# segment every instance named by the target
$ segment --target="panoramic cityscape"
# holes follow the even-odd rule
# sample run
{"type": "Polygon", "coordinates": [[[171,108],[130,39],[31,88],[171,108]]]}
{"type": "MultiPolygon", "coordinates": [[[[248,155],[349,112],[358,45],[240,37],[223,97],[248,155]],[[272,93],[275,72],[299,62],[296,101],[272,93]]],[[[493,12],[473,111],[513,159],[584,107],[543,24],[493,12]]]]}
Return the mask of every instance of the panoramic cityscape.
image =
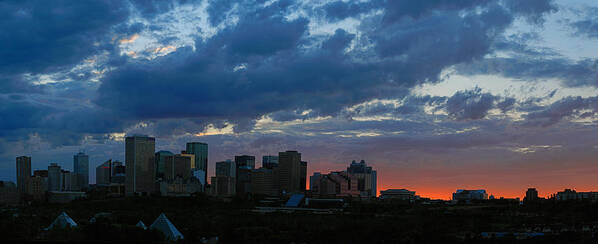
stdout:
{"type": "Polygon", "coordinates": [[[102,192],[107,197],[141,196],[186,197],[199,193],[225,198],[237,197],[249,198],[253,195],[277,197],[296,194],[301,197],[295,208],[306,195],[318,199],[329,198],[333,199],[346,197],[370,200],[375,199],[397,199],[412,202],[419,201],[456,203],[483,200],[537,201],[541,199],[551,199],[559,201],[574,200],[585,200],[598,201],[598,192],[577,192],[571,189],[556,192],[545,197],[540,197],[536,188],[528,188],[526,192],[522,192],[523,198],[507,198],[490,194],[484,189],[458,189],[452,193],[452,199],[434,199],[424,196],[416,195],[415,191],[391,188],[377,191],[377,171],[363,160],[350,162],[345,170],[336,170],[328,172],[315,172],[308,177],[308,162],[302,161],[300,152],[291,150],[280,152],[276,155],[263,155],[261,168],[254,155],[237,155],[232,159],[215,162],[215,175],[208,178],[208,144],[200,142],[187,142],[184,150],[176,154],[164,150],[156,151],[156,138],[143,135],[133,135],[125,138],[125,162],[109,159],[95,168],[96,184],[90,184],[89,156],[82,152],[73,155],[72,171],[64,169],[56,163],[50,163],[46,169],[32,169],[30,156],[20,156],[16,158],[16,183],[5,181],[1,182],[3,193],[0,203],[11,205],[33,201],[64,203],[86,198],[86,191],[102,192]]]}
{"type": "Polygon", "coordinates": [[[598,243],[598,1],[594,0],[41,0],[1,0],[0,5],[0,243],[494,243],[598,243]]]}
{"type": "MultiPolygon", "coordinates": [[[[202,142],[188,142],[180,154],[156,149],[156,138],[143,135],[133,135],[125,137],[125,162],[109,159],[95,168],[96,182],[90,185],[90,157],[83,152],[73,155],[72,171],[63,169],[56,163],[50,163],[46,169],[31,169],[32,158],[27,156],[16,157],[16,183],[0,180],[0,206],[49,206],[69,208],[68,202],[78,204],[88,201],[104,202],[109,201],[118,202],[124,199],[149,199],[162,198],[167,201],[175,201],[171,198],[193,199],[209,197],[215,202],[228,203],[237,201],[252,203],[239,208],[262,214],[282,213],[328,215],[342,214],[352,205],[393,206],[467,206],[474,207],[553,206],[559,202],[574,206],[583,203],[598,204],[598,192],[578,192],[569,188],[542,198],[536,188],[529,188],[522,199],[491,196],[485,189],[457,189],[450,200],[434,199],[419,195],[407,189],[388,189],[377,192],[377,170],[363,160],[350,162],[344,170],[325,172],[315,172],[307,178],[309,163],[302,160],[300,152],[289,150],[273,155],[263,155],[261,167],[256,162],[256,157],[251,155],[238,155],[231,159],[215,162],[215,175],[207,179],[209,146],[202,142]]],[[[571,232],[598,234],[598,221],[570,226],[542,224],[531,225],[512,231],[487,231],[478,233],[454,234],[457,239],[506,240],[536,240],[533,238],[561,236],[571,232]]],[[[97,230],[98,221],[106,221],[109,227],[116,223],[111,212],[97,212],[88,220],[76,221],[63,210],[47,227],[36,231],[37,236],[29,236],[28,240],[45,241],[82,241],[55,234],[61,232],[71,236],[73,231],[91,226],[97,230]]],[[[129,222],[129,226],[140,231],[154,231],[143,235],[169,242],[184,242],[185,236],[165,214],[161,212],[149,227],[140,219],[137,223],[129,222]]],[[[201,243],[219,243],[219,236],[199,237],[201,243]]],[[[162,207],[161,211],[172,211],[169,207],[162,207]]],[[[123,239],[102,239],[109,242],[123,239]]],[[[146,238],[137,241],[146,242],[146,238]]]]}

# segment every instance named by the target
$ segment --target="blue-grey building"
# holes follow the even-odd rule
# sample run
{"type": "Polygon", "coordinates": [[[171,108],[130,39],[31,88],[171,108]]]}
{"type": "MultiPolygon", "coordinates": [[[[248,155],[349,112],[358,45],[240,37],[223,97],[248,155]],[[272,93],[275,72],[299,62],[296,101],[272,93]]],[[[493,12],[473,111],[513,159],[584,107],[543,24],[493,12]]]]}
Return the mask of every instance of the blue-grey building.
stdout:
{"type": "Polygon", "coordinates": [[[150,195],[157,192],[156,184],[155,155],[155,138],[142,135],[126,136],[125,143],[125,154],[126,174],[125,185],[126,195],[150,195]]]}
{"type": "Polygon", "coordinates": [[[168,160],[172,162],[174,154],[172,152],[168,151],[160,151],[155,153],[155,158],[156,178],[160,178],[164,177],[166,161],[168,160]]]}
{"type": "Polygon", "coordinates": [[[278,156],[269,155],[265,155],[262,159],[262,167],[264,168],[273,169],[273,168],[278,166],[278,156]]]}
{"type": "Polygon", "coordinates": [[[82,152],[77,153],[79,154],[74,155],[73,160],[73,168],[77,178],[77,186],[79,186],[75,188],[82,189],[87,189],[89,186],[89,156],[82,152]]]}
{"type": "Polygon", "coordinates": [[[208,162],[208,144],[200,142],[190,142],[186,144],[186,154],[191,154],[195,155],[195,162],[191,170],[194,171],[200,170],[203,171],[203,179],[200,179],[201,182],[207,182],[208,162]]]}

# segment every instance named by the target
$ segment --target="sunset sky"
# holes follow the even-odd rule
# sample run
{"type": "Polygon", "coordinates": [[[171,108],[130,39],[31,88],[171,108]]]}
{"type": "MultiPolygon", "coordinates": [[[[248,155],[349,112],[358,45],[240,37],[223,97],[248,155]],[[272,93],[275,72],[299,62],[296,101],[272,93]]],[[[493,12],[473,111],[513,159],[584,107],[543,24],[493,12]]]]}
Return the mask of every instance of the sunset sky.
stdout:
{"type": "Polygon", "coordinates": [[[522,197],[528,187],[536,187],[542,197],[570,187],[580,191],[598,191],[598,0],[430,0],[422,1],[402,0],[336,1],[318,0],[88,1],[0,1],[0,180],[15,180],[15,156],[31,155],[33,169],[46,169],[50,161],[72,170],[72,156],[81,150],[90,155],[90,183],[95,182],[95,167],[108,159],[124,161],[124,135],[145,134],[156,137],[156,150],[184,151],[186,142],[199,141],[209,143],[209,175],[214,173],[214,163],[243,154],[255,155],[259,166],[263,155],[276,155],[279,151],[298,150],[308,165],[308,174],[346,169],[351,160],[364,160],[378,171],[378,190],[397,188],[414,189],[419,196],[448,199],[456,189],[484,189],[496,197],[522,197]]]}

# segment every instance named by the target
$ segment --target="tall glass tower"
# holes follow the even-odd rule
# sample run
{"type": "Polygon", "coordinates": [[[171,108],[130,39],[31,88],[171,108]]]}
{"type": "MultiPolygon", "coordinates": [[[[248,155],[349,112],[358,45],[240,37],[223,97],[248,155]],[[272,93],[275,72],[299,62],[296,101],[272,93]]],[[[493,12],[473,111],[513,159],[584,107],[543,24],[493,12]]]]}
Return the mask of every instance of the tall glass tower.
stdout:
{"type": "Polygon", "coordinates": [[[77,185],[78,190],[87,189],[89,186],[89,156],[82,152],[77,153],[79,154],[74,155],[73,160],[73,168],[77,178],[77,185]]]}
{"type": "Polygon", "coordinates": [[[126,174],[126,180],[125,189],[127,195],[149,195],[156,192],[155,181],[156,176],[155,165],[155,138],[146,136],[130,136],[125,138],[125,152],[126,174]]]}
{"type": "Polygon", "coordinates": [[[203,171],[203,179],[199,179],[203,182],[207,182],[208,159],[208,145],[207,143],[197,142],[190,142],[186,144],[186,153],[189,154],[194,154],[195,156],[195,167],[191,169],[193,170],[191,171],[195,171],[199,170],[203,171]]]}

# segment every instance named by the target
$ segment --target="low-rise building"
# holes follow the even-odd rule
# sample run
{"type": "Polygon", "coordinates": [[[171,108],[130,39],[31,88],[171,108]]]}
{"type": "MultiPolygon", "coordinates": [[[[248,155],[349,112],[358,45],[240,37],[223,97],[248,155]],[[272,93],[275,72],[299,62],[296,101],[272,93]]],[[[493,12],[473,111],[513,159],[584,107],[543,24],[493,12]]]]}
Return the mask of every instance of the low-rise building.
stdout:
{"type": "Polygon", "coordinates": [[[380,194],[380,199],[385,200],[398,200],[414,202],[418,197],[415,195],[415,191],[410,191],[406,189],[386,189],[388,190],[381,191],[380,194]]]}
{"type": "Polygon", "coordinates": [[[344,171],[340,171],[338,172],[332,172],[328,174],[322,174],[316,171],[310,178],[310,191],[312,196],[321,197],[360,197],[360,192],[358,189],[358,180],[355,176],[344,171]]]}
{"type": "Polygon", "coordinates": [[[468,202],[474,200],[488,200],[488,195],[484,189],[473,190],[469,190],[459,189],[454,193],[453,194],[453,200],[458,201],[464,201],[468,202]]]}
{"type": "Polygon", "coordinates": [[[578,200],[585,200],[598,201],[598,192],[576,192],[575,190],[569,189],[565,189],[565,190],[561,192],[557,192],[556,196],[555,194],[555,199],[559,201],[578,200]]]}

